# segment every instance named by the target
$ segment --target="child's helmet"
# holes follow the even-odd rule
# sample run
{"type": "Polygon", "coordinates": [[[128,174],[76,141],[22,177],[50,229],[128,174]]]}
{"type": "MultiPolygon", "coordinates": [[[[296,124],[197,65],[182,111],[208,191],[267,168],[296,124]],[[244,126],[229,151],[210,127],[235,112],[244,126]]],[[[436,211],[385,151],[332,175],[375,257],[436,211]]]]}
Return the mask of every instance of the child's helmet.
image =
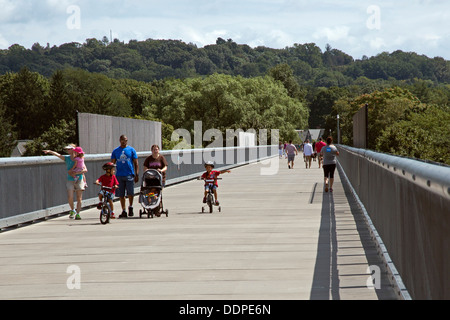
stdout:
{"type": "Polygon", "coordinates": [[[212,166],[210,167],[214,168],[214,162],[212,161],[209,161],[205,162],[204,166],[206,167],[207,166],[212,166]]]}
{"type": "Polygon", "coordinates": [[[111,162],[107,162],[109,163],[105,163],[102,167],[103,170],[106,170],[111,169],[117,166],[115,165],[117,164],[115,164],[111,162]]]}

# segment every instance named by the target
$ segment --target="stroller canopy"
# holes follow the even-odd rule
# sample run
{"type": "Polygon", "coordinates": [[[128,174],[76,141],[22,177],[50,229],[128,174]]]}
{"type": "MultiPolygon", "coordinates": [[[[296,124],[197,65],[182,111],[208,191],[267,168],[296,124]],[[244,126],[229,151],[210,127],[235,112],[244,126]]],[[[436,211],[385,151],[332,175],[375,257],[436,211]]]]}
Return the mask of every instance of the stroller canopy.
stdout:
{"type": "Polygon", "coordinates": [[[150,169],[146,171],[145,171],[143,175],[141,187],[146,188],[153,187],[157,187],[162,188],[162,177],[161,173],[154,169],[150,169]]]}

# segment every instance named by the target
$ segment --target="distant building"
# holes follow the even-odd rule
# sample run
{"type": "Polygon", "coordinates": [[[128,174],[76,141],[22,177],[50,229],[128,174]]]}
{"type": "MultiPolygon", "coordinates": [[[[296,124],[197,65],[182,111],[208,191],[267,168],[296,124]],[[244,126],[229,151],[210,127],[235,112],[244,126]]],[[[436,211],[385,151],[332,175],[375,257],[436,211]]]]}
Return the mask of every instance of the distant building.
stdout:
{"type": "Polygon", "coordinates": [[[317,141],[319,137],[322,137],[325,131],[325,129],[308,129],[304,130],[296,130],[302,142],[304,142],[307,138],[310,142],[314,141],[317,141]]]}
{"type": "Polygon", "coordinates": [[[16,146],[13,150],[11,154],[11,157],[22,157],[26,150],[25,145],[29,142],[33,140],[19,140],[16,146]]]}

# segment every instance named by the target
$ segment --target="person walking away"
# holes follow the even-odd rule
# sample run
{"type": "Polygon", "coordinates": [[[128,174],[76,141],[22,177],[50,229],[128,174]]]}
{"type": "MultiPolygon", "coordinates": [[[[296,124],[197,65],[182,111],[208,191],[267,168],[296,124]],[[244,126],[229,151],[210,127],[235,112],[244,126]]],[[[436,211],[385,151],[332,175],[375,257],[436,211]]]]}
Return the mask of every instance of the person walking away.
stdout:
{"type": "Polygon", "coordinates": [[[333,191],[334,174],[336,167],[336,156],[339,156],[339,152],[336,147],[332,144],[333,140],[331,136],[327,138],[327,145],[321,148],[321,153],[323,156],[323,166],[324,178],[325,192],[328,192],[328,187],[331,193],[333,191]]]}
{"type": "Polygon", "coordinates": [[[312,151],[313,149],[312,155],[312,159],[315,163],[316,160],[316,156],[317,157],[315,145],[316,145],[316,141],[313,141],[312,146],[312,151]]]}
{"type": "Polygon", "coordinates": [[[311,162],[313,153],[313,149],[311,144],[310,143],[308,138],[305,142],[304,147],[304,156],[305,160],[306,168],[311,168],[311,162]]]}
{"type": "Polygon", "coordinates": [[[166,177],[166,172],[168,168],[168,163],[166,159],[163,155],[160,154],[160,149],[158,145],[153,145],[151,148],[152,154],[145,159],[143,164],[144,168],[144,172],[148,170],[149,169],[154,169],[158,170],[161,174],[163,179],[162,184],[163,182],[163,187],[165,187],[166,177]]]}
{"type": "Polygon", "coordinates": [[[323,141],[322,137],[319,137],[319,141],[317,142],[315,146],[316,152],[318,159],[319,168],[321,168],[321,165],[323,161],[323,156],[321,154],[321,149],[327,144],[323,141]]]}
{"type": "Polygon", "coordinates": [[[124,135],[120,135],[120,146],[113,150],[111,157],[111,162],[116,165],[116,177],[119,183],[119,187],[116,191],[116,196],[119,197],[122,209],[122,212],[119,218],[125,218],[133,216],[134,184],[139,181],[139,168],[137,154],[135,149],[128,145],[128,138],[124,135]],[[128,211],[128,216],[127,216],[125,195],[127,196],[129,204],[128,211]]]}
{"type": "Polygon", "coordinates": [[[294,168],[294,164],[295,156],[298,155],[298,151],[296,147],[292,144],[292,140],[289,140],[289,142],[286,146],[286,152],[288,160],[288,167],[289,169],[293,169],[294,168]]]}
{"type": "Polygon", "coordinates": [[[283,155],[284,151],[284,146],[282,142],[279,142],[279,158],[281,159],[283,155]]]}
{"type": "Polygon", "coordinates": [[[73,174],[72,169],[75,163],[75,154],[74,150],[77,146],[73,144],[70,144],[63,149],[69,154],[67,155],[62,155],[54,151],[50,150],[43,150],[44,153],[53,155],[59,158],[65,162],[68,173],[67,177],[66,186],[68,199],[68,203],[70,208],[69,217],[70,219],[81,220],[80,213],[82,206],[82,197],[85,187],[83,176],[88,170],[84,164],[83,170],[78,172],[76,179],[71,175],[73,174]],[[76,212],[74,205],[74,192],[76,195],[77,205],[76,212]]]}

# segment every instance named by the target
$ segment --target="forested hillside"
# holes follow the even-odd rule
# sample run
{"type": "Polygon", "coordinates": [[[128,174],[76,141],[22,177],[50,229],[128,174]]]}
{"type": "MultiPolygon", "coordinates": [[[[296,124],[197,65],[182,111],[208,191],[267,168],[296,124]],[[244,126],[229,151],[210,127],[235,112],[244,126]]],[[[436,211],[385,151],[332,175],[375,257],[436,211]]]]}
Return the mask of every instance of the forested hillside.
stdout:
{"type": "Polygon", "coordinates": [[[376,150],[436,161],[450,164],[450,144],[450,62],[439,57],[431,58],[418,54],[399,51],[355,59],[342,51],[328,47],[323,51],[313,43],[277,49],[262,47],[254,48],[219,38],[215,44],[201,48],[175,40],[156,40],[121,42],[117,40],[111,43],[105,37],[102,41],[88,38],[84,44],[72,43],[52,47],[35,44],[30,50],[15,44],[7,50],[0,50],[0,156],[8,156],[17,139],[30,139],[34,141],[27,146],[27,155],[39,155],[44,146],[58,150],[66,143],[75,141],[75,111],[157,120],[163,122],[163,143],[166,150],[176,143],[170,141],[173,130],[179,128],[191,130],[195,120],[204,120],[204,128],[231,129],[279,129],[283,140],[297,137],[294,129],[323,128],[336,135],[336,114],[341,115],[342,143],[352,144],[352,116],[365,103],[369,104],[370,134],[369,148],[376,150]]]}
{"type": "Polygon", "coordinates": [[[56,71],[69,67],[73,67],[103,74],[114,79],[125,78],[148,82],[169,77],[176,78],[185,78],[216,73],[247,77],[264,76],[271,68],[286,62],[292,69],[299,84],[317,87],[341,86],[353,84],[360,78],[390,80],[409,80],[414,78],[442,83],[450,83],[450,63],[439,57],[431,58],[414,53],[398,51],[391,53],[381,53],[375,57],[356,59],[339,50],[327,46],[324,52],[314,43],[298,44],[282,49],[273,49],[265,47],[252,48],[247,45],[240,45],[230,39],[226,40],[218,38],[215,45],[208,45],[202,48],[176,40],[154,40],[122,42],[116,39],[111,44],[106,37],[101,41],[96,39],[87,39],[85,43],[68,43],[60,46],[44,47],[37,43],[29,50],[19,45],[13,45],[7,50],[0,51],[0,75],[9,72],[17,72],[26,65],[30,70],[49,77],[56,71]]]}

